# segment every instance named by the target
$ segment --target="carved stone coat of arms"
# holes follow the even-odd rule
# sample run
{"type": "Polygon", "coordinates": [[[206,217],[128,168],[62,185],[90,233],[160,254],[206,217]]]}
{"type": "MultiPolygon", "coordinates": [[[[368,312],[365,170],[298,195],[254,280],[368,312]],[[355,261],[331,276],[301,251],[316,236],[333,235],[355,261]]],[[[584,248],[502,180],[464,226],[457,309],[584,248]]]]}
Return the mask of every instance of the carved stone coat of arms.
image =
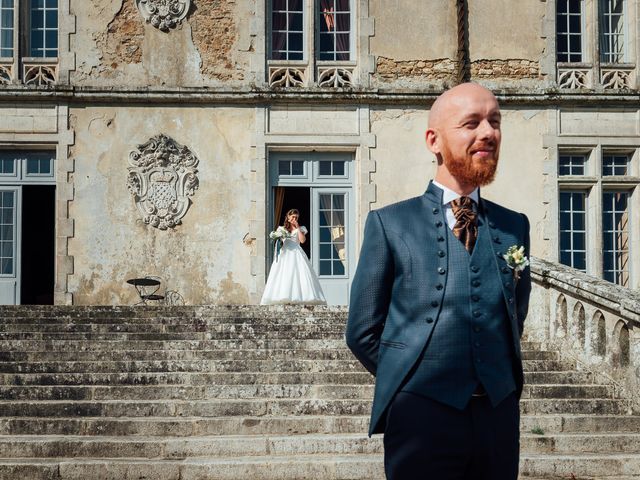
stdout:
{"type": "Polygon", "coordinates": [[[181,145],[167,135],[161,134],[152,138],[144,144],[138,146],[138,150],[131,152],[129,158],[130,167],[127,184],[145,223],[162,230],[175,227],[180,224],[191,203],[189,197],[193,196],[199,185],[196,168],[199,162],[195,155],[185,146],[181,145]]]}
{"type": "Polygon", "coordinates": [[[173,28],[185,18],[189,11],[191,0],[136,0],[136,4],[141,14],[148,23],[161,30],[166,31],[173,28]]]}

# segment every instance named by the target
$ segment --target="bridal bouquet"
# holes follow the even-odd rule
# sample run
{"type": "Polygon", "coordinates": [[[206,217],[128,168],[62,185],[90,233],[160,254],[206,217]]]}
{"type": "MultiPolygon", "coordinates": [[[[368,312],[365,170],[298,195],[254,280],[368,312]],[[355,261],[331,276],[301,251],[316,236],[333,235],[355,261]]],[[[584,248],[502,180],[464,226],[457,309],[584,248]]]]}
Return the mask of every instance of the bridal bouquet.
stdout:
{"type": "Polygon", "coordinates": [[[277,262],[279,256],[280,250],[286,238],[290,238],[292,236],[283,226],[279,226],[273,231],[269,233],[269,238],[275,242],[275,250],[274,255],[277,262]]]}
{"type": "Polygon", "coordinates": [[[270,232],[269,237],[272,240],[277,241],[279,240],[282,244],[286,238],[290,238],[292,236],[291,235],[283,226],[279,226],[275,231],[270,232]]]}

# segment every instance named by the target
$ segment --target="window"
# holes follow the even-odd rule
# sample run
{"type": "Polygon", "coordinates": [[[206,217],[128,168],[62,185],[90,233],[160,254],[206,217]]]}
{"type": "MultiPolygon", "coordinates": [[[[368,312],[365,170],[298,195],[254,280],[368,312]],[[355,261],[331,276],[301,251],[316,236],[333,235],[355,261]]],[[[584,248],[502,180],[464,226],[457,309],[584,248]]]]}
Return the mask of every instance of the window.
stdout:
{"type": "Polygon", "coordinates": [[[55,151],[32,151],[10,150],[0,150],[0,181],[5,183],[17,181],[32,183],[48,183],[54,181],[55,174],[54,169],[55,151]]]}
{"type": "Polygon", "coordinates": [[[51,84],[57,81],[58,33],[58,0],[29,0],[22,2],[15,0],[0,0],[0,83],[8,84],[20,81],[26,84],[43,85],[51,84]]]}
{"type": "Polygon", "coordinates": [[[560,191],[560,198],[559,219],[560,237],[560,262],[564,264],[583,271],[586,271],[586,194],[582,192],[560,191]]]}
{"type": "Polygon", "coordinates": [[[622,286],[632,286],[631,280],[640,277],[640,270],[635,272],[631,262],[634,233],[640,229],[640,218],[635,220],[631,212],[634,204],[633,199],[640,184],[638,159],[640,155],[638,149],[632,151],[609,147],[595,146],[591,152],[577,154],[573,152],[560,150],[558,156],[558,251],[560,263],[573,267],[622,286]]]}
{"type": "Polygon", "coordinates": [[[269,70],[269,85],[275,87],[290,87],[318,85],[322,87],[342,87],[352,85],[352,78],[354,70],[353,59],[353,27],[354,23],[353,0],[269,0],[267,19],[267,54],[269,70]]]}
{"type": "Polygon", "coordinates": [[[334,161],[327,160],[323,160],[318,162],[319,166],[319,176],[333,176],[344,177],[346,172],[345,167],[346,162],[342,160],[334,161]]]}
{"type": "Polygon", "coordinates": [[[557,27],[557,62],[583,62],[582,53],[583,49],[582,44],[583,37],[582,33],[583,29],[583,13],[582,15],[583,4],[583,0],[558,0],[556,17],[557,27]]]}
{"type": "Polygon", "coordinates": [[[573,89],[602,87],[609,89],[635,88],[634,78],[637,74],[635,65],[632,59],[637,58],[636,51],[638,47],[630,40],[637,37],[637,23],[631,21],[626,0],[556,0],[556,36],[555,40],[558,82],[559,87],[573,89]]]}
{"type": "Polygon", "coordinates": [[[602,173],[603,176],[615,176],[622,175],[620,176],[628,175],[629,173],[630,155],[626,154],[614,154],[611,153],[607,154],[603,154],[602,173]]]}
{"type": "Polygon", "coordinates": [[[624,53],[625,49],[624,38],[624,0],[602,0],[600,3],[601,7],[600,18],[600,60],[604,63],[620,63],[624,61],[624,53]]]}
{"type": "Polygon", "coordinates": [[[271,40],[271,59],[280,60],[303,60],[304,47],[303,36],[303,0],[273,0],[272,18],[271,25],[272,31],[270,36],[271,40]]]}
{"type": "Polygon", "coordinates": [[[346,259],[344,255],[345,249],[344,236],[345,214],[345,193],[337,193],[333,194],[319,194],[320,205],[319,212],[319,276],[340,276],[345,275],[346,259]]]}
{"type": "Polygon", "coordinates": [[[628,204],[629,192],[604,191],[603,196],[603,276],[605,280],[624,286],[628,286],[629,276],[629,245],[628,204]]]}
{"type": "Polygon", "coordinates": [[[16,240],[15,229],[15,210],[14,206],[15,200],[15,192],[3,191],[0,194],[0,276],[5,275],[14,275],[14,269],[15,247],[16,240]]]}
{"type": "Polygon", "coordinates": [[[305,176],[304,168],[305,162],[301,160],[279,160],[278,165],[278,174],[282,176],[305,176]]]}
{"type": "Polygon", "coordinates": [[[580,154],[567,154],[559,156],[559,175],[584,175],[585,171],[586,155],[580,154]]]}
{"type": "Polygon", "coordinates": [[[29,19],[29,45],[28,52],[30,57],[43,58],[57,57],[58,53],[58,0],[31,0],[30,4],[29,19]]]}

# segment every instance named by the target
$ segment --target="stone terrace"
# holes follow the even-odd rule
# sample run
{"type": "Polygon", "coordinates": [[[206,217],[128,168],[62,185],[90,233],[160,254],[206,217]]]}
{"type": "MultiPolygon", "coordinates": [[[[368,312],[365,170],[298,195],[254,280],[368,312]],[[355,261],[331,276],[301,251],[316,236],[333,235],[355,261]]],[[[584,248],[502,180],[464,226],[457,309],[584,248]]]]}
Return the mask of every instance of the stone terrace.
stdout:
{"type": "MultiPolygon", "coordinates": [[[[384,479],[380,437],[366,437],[373,379],[353,358],[342,342],[346,310],[334,307],[273,307],[235,306],[167,307],[0,307],[0,479],[25,480],[84,480],[309,479],[384,479]]],[[[615,385],[596,380],[594,374],[577,370],[575,362],[564,358],[556,351],[544,351],[539,343],[523,343],[527,384],[522,401],[522,478],[607,479],[614,480],[640,478],[640,416],[631,415],[630,401],[621,398],[615,385]]]]}

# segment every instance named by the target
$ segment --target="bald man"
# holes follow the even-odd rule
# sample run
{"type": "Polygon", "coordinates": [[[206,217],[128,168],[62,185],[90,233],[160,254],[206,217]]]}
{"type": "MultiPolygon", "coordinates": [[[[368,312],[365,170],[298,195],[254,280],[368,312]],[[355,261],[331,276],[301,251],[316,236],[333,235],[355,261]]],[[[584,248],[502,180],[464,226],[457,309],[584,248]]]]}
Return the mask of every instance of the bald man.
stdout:
{"type": "Polygon", "coordinates": [[[352,286],[346,336],[347,344],[363,365],[377,378],[369,434],[384,433],[385,471],[389,480],[500,480],[517,479],[519,455],[519,400],[523,384],[520,343],[531,287],[529,268],[517,272],[503,257],[509,246],[523,247],[529,256],[529,223],[527,217],[482,198],[478,189],[495,179],[501,140],[501,113],[495,96],[483,87],[469,82],[446,91],[433,103],[426,132],[426,144],[437,160],[436,174],[423,195],[371,212],[367,218],[359,262],[352,286]]]}

